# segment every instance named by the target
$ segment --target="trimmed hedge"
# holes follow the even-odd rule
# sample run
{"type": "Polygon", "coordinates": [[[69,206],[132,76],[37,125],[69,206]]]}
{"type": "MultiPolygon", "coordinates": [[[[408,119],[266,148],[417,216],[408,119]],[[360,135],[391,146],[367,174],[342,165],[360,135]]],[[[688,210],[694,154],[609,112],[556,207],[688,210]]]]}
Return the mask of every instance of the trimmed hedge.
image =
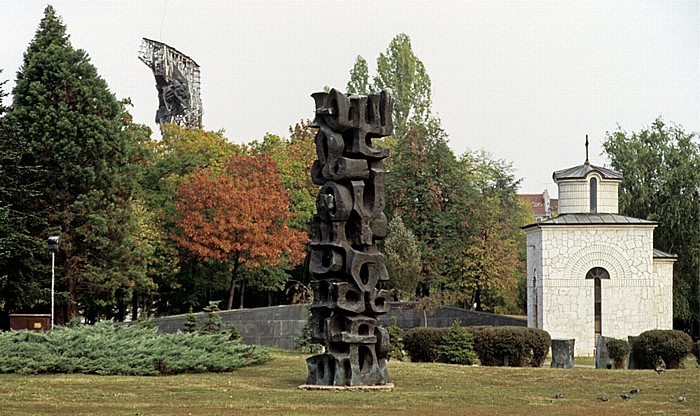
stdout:
{"type": "Polygon", "coordinates": [[[639,361],[641,368],[655,368],[663,361],[667,369],[675,369],[680,368],[685,358],[692,350],[693,345],[691,337],[683,331],[673,330],[649,330],[640,334],[633,348],[635,358],[639,361]]]}
{"type": "Polygon", "coordinates": [[[0,373],[38,374],[43,373],[76,373],[106,375],[156,375],[209,372],[225,372],[249,365],[259,364],[271,360],[267,348],[242,344],[237,341],[230,341],[227,333],[204,334],[179,332],[174,334],[159,335],[156,328],[149,328],[141,324],[114,326],[109,321],[92,326],[58,327],[46,333],[23,331],[0,332],[0,373]]]}
{"type": "MultiPolygon", "coordinates": [[[[551,337],[546,331],[532,328],[502,326],[504,327],[468,327],[464,329],[473,335],[474,349],[482,365],[493,366],[542,366],[551,345],[551,337]]],[[[406,351],[413,362],[439,362],[439,347],[445,344],[445,338],[450,328],[414,328],[405,333],[403,340],[406,351]]]]}
{"type": "Polygon", "coordinates": [[[624,369],[626,360],[628,359],[631,348],[630,344],[627,340],[619,339],[610,339],[606,344],[608,355],[612,360],[614,368],[619,369],[624,369]]]}
{"type": "Polygon", "coordinates": [[[529,366],[540,367],[543,363],[551,345],[551,337],[545,330],[532,328],[503,326],[501,327],[474,327],[469,329],[474,335],[475,350],[482,364],[488,366],[501,366],[522,367],[529,366]]]}
{"type": "Polygon", "coordinates": [[[404,348],[410,357],[411,362],[437,362],[438,358],[438,348],[443,342],[443,337],[447,334],[448,328],[437,328],[420,327],[411,329],[404,334],[403,338],[404,348]]]}

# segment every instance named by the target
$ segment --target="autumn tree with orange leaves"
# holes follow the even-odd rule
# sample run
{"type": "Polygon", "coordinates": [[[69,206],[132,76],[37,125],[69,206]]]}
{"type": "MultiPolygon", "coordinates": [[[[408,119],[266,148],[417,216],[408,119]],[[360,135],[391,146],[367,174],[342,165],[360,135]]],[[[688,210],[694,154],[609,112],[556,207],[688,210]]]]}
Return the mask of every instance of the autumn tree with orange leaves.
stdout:
{"type": "MultiPolygon", "coordinates": [[[[277,166],[271,157],[265,154],[251,155],[236,155],[229,159],[223,169],[205,168],[196,170],[181,181],[178,188],[176,224],[180,233],[174,239],[195,257],[206,261],[210,260],[230,265],[231,279],[227,309],[232,308],[237,279],[242,266],[252,269],[262,266],[274,266],[282,264],[291,267],[300,263],[305,255],[304,247],[308,240],[306,233],[291,229],[288,225],[293,216],[289,212],[289,196],[282,186],[280,175],[277,166]]],[[[245,290],[243,281],[240,292],[245,290]]]]}

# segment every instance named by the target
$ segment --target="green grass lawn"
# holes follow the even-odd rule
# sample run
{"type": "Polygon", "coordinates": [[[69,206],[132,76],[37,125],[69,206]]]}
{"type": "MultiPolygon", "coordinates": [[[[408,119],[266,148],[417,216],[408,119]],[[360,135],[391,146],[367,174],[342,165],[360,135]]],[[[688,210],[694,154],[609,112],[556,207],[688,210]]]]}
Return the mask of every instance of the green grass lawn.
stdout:
{"type": "Polygon", "coordinates": [[[260,366],[243,368],[231,373],[145,377],[67,375],[46,375],[34,376],[0,375],[0,415],[331,415],[376,416],[391,415],[595,415],[635,415],[646,414],[669,415],[700,415],[700,370],[692,363],[682,370],[670,370],[660,375],[651,370],[618,370],[476,367],[390,361],[388,370],[396,388],[392,391],[304,391],[297,388],[306,381],[306,354],[274,350],[272,361],[260,366]],[[619,395],[633,388],[641,390],[629,400],[623,401],[619,395]],[[597,397],[605,395],[609,398],[608,402],[597,401],[597,397]],[[559,400],[552,397],[557,391],[564,394],[559,400]],[[676,401],[679,395],[688,399],[681,403],[676,401]]]}

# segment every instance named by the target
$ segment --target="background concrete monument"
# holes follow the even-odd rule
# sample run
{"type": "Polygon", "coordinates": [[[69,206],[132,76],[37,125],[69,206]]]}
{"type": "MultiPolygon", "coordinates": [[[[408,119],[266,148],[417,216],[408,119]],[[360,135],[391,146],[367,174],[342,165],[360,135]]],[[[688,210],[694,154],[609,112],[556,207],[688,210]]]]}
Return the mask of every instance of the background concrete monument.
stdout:
{"type": "Polygon", "coordinates": [[[161,42],[149,39],[143,38],[138,58],[147,65],[153,72],[155,78],[159,101],[159,107],[157,111],[155,121],[159,124],[174,122],[182,127],[197,128],[202,128],[202,105],[200,95],[200,67],[193,59],[174,48],[161,42]]]}

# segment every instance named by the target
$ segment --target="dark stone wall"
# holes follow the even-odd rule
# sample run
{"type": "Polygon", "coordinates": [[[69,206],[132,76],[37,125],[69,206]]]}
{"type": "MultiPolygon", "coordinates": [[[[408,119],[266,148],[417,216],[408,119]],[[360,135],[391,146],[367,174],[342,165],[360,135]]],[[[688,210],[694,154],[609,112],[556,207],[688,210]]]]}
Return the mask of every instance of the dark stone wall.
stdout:
{"type": "MultiPolygon", "coordinates": [[[[295,348],[295,338],[301,335],[309,313],[306,305],[283,305],[279,306],[227,311],[221,311],[220,315],[224,324],[234,324],[242,335],[244,343],[271,346],[290,350],[295,348]]],[[[384,327],[389,326],[392,316],[397,316],[397,325],[405,331],[415,327],[450,327],[455,319],[459,319],[463,326],[527,326],[526,320],[483,312],[472,311],[454,307],[442,307],[432,310],[416,311],[417,302],[392,302],[390,313],[381,316],[380,321],[384,327]]],[[[186,315],[180,315],[152,319],[154,323],[162,333],[173,333],[179,330],[183,330],[186,319],[186,315]]],[[[200,322],[204,319],[205,313],[195,314],[200,322]]]]}
{"type": "MultiPolygon", "coordinates": [[[[223,323],[235,325],[242,337],[244,343],[278,347],[284,349],[295,349],[294,339],[300,335],[304,326],[307,322],[308,310],[305,305],[284,305],[271,307],[226,311],[219,312],[223,323]]],[[[173,333],[184,328],[184,324],[187,318],[185,314],[160,318],[153,318],[153,322],[162,333],[173,333]]],[[[199,322],[204,321],[205,313],[195,314],[199,322]]]]}
{"type": "Polygon", "coordinates": [[[390,325],[392,315],[397,318],[397,325],[405,331],[417,327],[450,327],[455,320],[460,320],[462,326],[527,326],[527,321],[524,319],[489,313],[473,311],[455,307],[449,307],[445,306],[437,308],[424,310],[417,310],[418,302],[392,302],[390,312],[380,318],[382,325],[386,327],[390,325]]]}

